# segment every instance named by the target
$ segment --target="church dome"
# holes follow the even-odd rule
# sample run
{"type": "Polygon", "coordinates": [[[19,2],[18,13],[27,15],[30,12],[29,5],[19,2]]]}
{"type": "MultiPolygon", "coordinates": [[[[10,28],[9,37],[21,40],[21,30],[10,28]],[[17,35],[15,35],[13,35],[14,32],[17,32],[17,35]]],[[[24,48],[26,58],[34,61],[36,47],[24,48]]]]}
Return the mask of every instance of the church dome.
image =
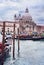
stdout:
{"type": "Polygon", "coordinates": [[[32,17],[30,16],[28,8],[26,8],[24,15],[22,17],[23,20],[32,20],[32,17]]]}

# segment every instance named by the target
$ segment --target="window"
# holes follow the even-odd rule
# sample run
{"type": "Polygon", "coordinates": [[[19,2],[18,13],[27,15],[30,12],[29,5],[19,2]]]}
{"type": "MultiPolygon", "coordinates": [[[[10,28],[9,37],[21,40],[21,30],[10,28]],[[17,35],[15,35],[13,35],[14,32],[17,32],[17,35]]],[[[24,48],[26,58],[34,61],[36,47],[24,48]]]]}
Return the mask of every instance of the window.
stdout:
{"type": "Polygon", "coordinates": [[[26,23],[29,23],[29,21],[26,21],[26,23]]]}

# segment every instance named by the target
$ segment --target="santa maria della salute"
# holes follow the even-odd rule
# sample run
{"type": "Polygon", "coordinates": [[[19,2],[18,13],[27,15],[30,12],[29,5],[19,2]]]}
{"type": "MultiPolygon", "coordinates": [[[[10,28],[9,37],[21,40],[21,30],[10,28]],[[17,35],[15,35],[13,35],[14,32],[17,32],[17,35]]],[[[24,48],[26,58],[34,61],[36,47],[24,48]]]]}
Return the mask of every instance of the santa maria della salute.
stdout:
{"type": "MultiPolygon", "coordinates": [[[[7,32],[8,28],[10,32],[13,31],[13,23],[16,23],[14,24],[19,25],[19,33],[21,34],[30,35],[34,32],[37,32],[39,34],[44,32],[44,26],[38,25],[34,22],[32,17],[30,13],[29,15],[29,11],[28,8],[26,8],[24,14],[22,16],[20,13],[18,17],[15,13],[14,17],[14,21],[5,21],[6,24],[6,29],[5,29],[7,32]],[[10,29],[10,27],[11,27],[11,28],[10,29]]],[[[0,21],[0,32],[2,28],[2,22],[4,22],[4,21],[0,21]]],[[[17,26],[16,27],[17,29],[17,26]]]]}

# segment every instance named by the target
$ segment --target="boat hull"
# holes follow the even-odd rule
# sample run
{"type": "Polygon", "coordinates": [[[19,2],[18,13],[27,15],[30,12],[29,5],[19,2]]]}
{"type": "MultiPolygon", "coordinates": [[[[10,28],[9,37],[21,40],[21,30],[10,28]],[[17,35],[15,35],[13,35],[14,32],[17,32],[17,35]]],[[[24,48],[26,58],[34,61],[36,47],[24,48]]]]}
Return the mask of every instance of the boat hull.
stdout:
{"type": "Polygon", "coordinates": [[[36,37],[32,38],[34,37],[32,36],[20,37],[17,36],[16,40],[17,39],[19,38],[19,40],[34,40],[32,41],[40,40],[44,40],[44,37],[40,37],[34,38],[36,37]]]}

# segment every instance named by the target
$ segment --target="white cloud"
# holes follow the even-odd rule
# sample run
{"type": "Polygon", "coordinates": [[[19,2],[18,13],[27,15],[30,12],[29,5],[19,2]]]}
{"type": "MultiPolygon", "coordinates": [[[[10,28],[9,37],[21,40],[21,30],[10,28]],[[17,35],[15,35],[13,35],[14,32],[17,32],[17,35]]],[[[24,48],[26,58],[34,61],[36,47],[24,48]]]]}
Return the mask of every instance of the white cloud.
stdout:
{"type": "Polygon", "coordinates": [[[11,10],[13,11],[10,10],[6,12],[4,16],[4,20],[14,20],[14,15],[19,13],[18,12],[18,11],[11,10]]]}
{"type": "MultiPolygon", "coordinates": [[[[3,20],[1,19],[6,20],[13,20],[15,18],[13,18],[15,13],[19,13],[17,12],[20,11],[21,9],[21,11],[25,10],[26,7],[30,8],[29,10],[31,15],[32,15],[32,16],[34,20],[35,21],[36,21],[41,18],[44,18],[44,11],[40,9],[44,9],[41,7],[44,6],[44,0],[18,0],[20,1],[14,0],[2,0],[2,2],[0,2],[0,13],[2,13],[2,12],[4,13],[0,15],[0,20],[3,20]],[[31,7],[36,7],[37,6],[39,8],[33,8],[31,9],[31,7]],[[12,10],[9,9],[10,7],[11,9],[12,10]],[[5,10],[7,12],[4,12],[5,10]],[[16,9],[17,9],[17,10],[16,11],[16,9]],[[1,17],[2,16],[4,17],[1,17]]],[[[39,22],[39,21],[38,20],[38,22],[39,22]]]]}
{"type": "Polygon", "coordinates": [[[7,1],[9,2],[5,2],[6,6],[18,6],[20,5],[16,2],[7,1]]]}
{"type": "Polygon", "coordinates": [[[19,3],[10,1],[10,0],[6,1],[2,1],[4,2],[0,3],[0,10],[1,8],[12,7],[14,6],[19,7],[20,6],[19,3]]]}
{"type": "Polygon", "coordinates": [[[3,10],[5,8],[5,4],[4,3],[0,3],[0,10],[3,10]]]}
{"type": "Polygon", "coordinates": [[[2,21],[2,18],[0,16],[0,21],[2,21]]]}

